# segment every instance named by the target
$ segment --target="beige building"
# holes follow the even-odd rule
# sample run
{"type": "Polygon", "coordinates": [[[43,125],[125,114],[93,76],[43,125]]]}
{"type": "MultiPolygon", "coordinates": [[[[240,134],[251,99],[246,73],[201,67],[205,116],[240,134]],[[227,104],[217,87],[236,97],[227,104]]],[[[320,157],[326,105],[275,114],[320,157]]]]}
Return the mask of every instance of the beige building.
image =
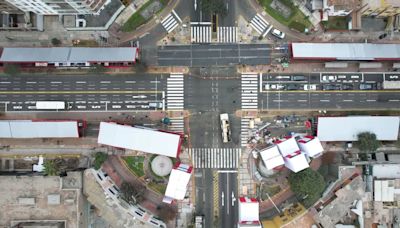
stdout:
{"type": "Polygon", "coordinates": [[[362,15],[365,16],[369,16],[386,17],[393,16],[399,14],[400,14],[400,1],[398,0],[363,0],[362,15]]]}

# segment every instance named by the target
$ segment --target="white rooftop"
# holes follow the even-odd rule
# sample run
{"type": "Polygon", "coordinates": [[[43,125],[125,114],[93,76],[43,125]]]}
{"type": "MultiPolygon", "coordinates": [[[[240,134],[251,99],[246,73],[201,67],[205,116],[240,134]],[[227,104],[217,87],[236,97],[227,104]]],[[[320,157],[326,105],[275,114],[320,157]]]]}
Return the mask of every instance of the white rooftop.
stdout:
{"type": "Polygon", "coordinates": [[[318,138],[322,141],[357,141],[357,134],[364,132],[371,132],[375,134],[378,140],[383,140],[394,141],[398,139],[399,127],[400,119],[396,116],[350,116],[346,117],[319,117],[318,120],[317,134],[318,138]]]}
{"type": "Polygon", "coordinates": [[[2,120],[0,123],[0,138],[75,138],[79,137],[78,126],[77,121],[43,121],[21,120],[2,120]]]}
{"type": "Polygon", "coordinates": [[[165,196],[178,200],[183,200],[185,196],[187,190],[187,186],[189,182],[191,175],[191,171],[190,173],[186,172],[176,169],[172,169],[169,179],[169,181],[166,189],[165,196]]]}
{"type": "Polygon", "coordinates": [[[279,151],[278,147],[275,144],[274,146],[267,148],[266,148],[259,152],[264,163],[267,169],[269,169],[269,170],[282,165],[284,164],[284,161],[282,156],[279,151]]]}
{"type": "Polygon", "coordinates": [[[239,222],[248,222],[259,221],[259,203],[256,199],[252,198],[244,197],[240,197],[239,200],[239,222]]]}
{"type": "Polygon", "coordinates": [[[132,127],[127,125],[120,125],[115,123],[101,122],[100,127],[98,139],[98,143],[115,147],[122,148],[156,154],[164,155],[170,157],[177,157],[180,149],[181,139],[181,135],[163,132],[157,130],[149,129],[145,129],[136,127],[132,127]]]}
{"type": "Polygon", "coordinates": [[[279,140],[276,143],[277,147],[278,145],[279,150],[283,157],[284,157],[295,152],[299,151],[300,149],[294,137],[291,137],[291,138],[279,140]]]}
{"type": "Polygon", "coordinates": [[[300,152],[297,152],[291,155],[287,155],[285,158],[284,156],[285,166],[288,168],[292,171],[296,173],[301,171],[309,167],[309,164],[307,159],[304,153],[300,152]]]}
{"type": "Polygon", "coordinates": [[[372,167],[372,173],[373,177],[380,179],[386,179],[384,178],[393,179],[400,179],[400,165],[398,164],[374,164],[372,167]]]}
{"type": "Polygon", "coordinates": [[[382,60],[386,59],[391,60],[396,59],[400,59],[400,44],[383,44],[361,43],[292,43],[292,55],[294,59],[321,59],[344,60],[382,60]]]}
{"type": "MultiPolygon", "coordinates": [[[[374,201],[387,202],[394,202],[394,193],[395,195],[394,181],[392,180],[375,180],[374,183],[374,201]]],[[[398,188],[396,192],[398,192],[399,189],[398,188]]]]}
{"type": "Polygon", "coordinates": [[[322,153],[324,150],[320,141],[318,138],[319,137],[304,137],[298,140],[297,139],[298,145],[302,151],[306,153],[309,157],[314,157],[322,153]]]}

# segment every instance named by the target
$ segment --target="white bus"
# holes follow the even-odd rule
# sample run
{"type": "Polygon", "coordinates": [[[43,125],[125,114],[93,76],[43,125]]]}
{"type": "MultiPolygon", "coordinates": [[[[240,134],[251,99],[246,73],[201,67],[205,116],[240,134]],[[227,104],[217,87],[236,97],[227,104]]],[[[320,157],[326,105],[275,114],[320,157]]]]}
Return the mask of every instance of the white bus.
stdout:
{"type": "Polygon", "coordinates": [[[66,104],[66,102],[62,101],[37,101],[36,104],[36,109],[43,110],[63,110],[67,109],[66,104]]]}
{"type": "Polygon", "coordinates": [[[222,113],[224,114],[220,114],[221,125],[222,135],[223,143],[227,143],[227,142],[231,141],[231,132],[230,128],[229,117],[227,113],[222,113]]]}

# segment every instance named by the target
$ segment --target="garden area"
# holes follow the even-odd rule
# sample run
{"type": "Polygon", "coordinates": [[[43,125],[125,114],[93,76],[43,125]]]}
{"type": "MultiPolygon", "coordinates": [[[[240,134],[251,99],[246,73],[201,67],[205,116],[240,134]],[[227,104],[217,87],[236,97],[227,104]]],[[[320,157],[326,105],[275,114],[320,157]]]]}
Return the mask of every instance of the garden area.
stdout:
{"type": "Polygon", "coordinates": [[[296,30],[300,32],[304,32],[306,28],[310,29],[312,25],[306,16],[293,4],[291,0],[258,0],[259,3],[269,15],[275,18],[276,20],[292,29],[296,30]]]}
{"type": "Polygon", "coordinates": [[[127,165],[127,166],[136,176],[140,177],[144,176],[144,168],[143,170],[144,165],[143,165],[145,157],[143,156],[126,156],[128,157],[123,157],[123,159],[127,165]]]}
{"type": "Polygon", "coordinates": [[[129,32],[133,31],[150,20],[154,15],[158,13],[168,4],[169,0],[149,0],[135,12],[121,28],[123,32],[129,32]]]}
{"type": "Polygon", "coordinates": [[[346,17],[329,17],[328,21],[326,21],[322,22],[323,26],[328,30],[347,30],[348,28],[348,18],[346,17]]]}

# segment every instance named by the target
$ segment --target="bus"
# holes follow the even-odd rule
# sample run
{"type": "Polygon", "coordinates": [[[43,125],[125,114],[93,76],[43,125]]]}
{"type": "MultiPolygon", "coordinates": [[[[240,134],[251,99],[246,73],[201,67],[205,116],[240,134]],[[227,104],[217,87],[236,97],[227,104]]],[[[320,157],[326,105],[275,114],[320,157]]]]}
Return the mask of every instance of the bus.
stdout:
{"type": "Polygon", "coordinates": [[[64,110],[68,108],[65,101],[37,101],[36,104],[36,109],[43,110],[64,110]]]}
{"type": "Polygon", "coordinates": [[[231,132],[229,120],[229,117],[227,113],[222,113],[224,114],[220,114],[220,118],[221,124],[222,135],[223,143],[227,143],[227,142],[231,141],[231,132]]]}

